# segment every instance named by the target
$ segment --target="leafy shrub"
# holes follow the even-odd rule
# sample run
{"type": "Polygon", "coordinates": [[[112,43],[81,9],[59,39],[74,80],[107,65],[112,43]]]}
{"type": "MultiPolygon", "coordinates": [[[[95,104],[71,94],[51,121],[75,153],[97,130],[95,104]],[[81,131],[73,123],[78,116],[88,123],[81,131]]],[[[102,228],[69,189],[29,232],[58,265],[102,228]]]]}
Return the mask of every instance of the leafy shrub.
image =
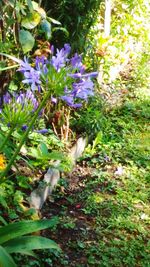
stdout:
{"type": "Polygon", "coordinates": [[[71,40],[73,49],[73,51],[78,51],[82,52],[84,49],[85,39],[90,27],[93,23],[96,17],[95,15],[98,11],[99,5],[101,2],[101,0],[76,0],[72,2],[71,0],[61,1],[63,0],[58,0],[56,1],[44,1],[44,7],[47,12],[53,17],[56,17],[63,25],[67,30],[69,32],[69,36],[65,35],[62,36],[62,33],[58,32],[55,33],[53,37],[55,37],[51,40],[58,45],[56,46],[62,46],[63,43],[68,42],[71,40]]]}

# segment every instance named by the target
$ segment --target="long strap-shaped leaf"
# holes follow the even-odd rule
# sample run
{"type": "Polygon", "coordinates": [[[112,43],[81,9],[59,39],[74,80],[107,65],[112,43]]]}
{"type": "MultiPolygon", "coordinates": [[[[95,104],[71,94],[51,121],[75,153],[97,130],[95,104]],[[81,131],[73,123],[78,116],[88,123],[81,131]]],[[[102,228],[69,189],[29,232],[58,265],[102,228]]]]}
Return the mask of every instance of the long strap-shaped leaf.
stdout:
{"type": "Polygon", "coordinates": [[[16,62],[20,64],[23,62],[23,61],[15,57],[8,54],[2,53],[0,53],[0,55],[7,57],[16,62]]]}
{"type": "Polygon", "coordinates": [[[22,254],[24,251],[26,255],[26,251],[29,251],[37,249],[55,249],[60,250],[59,246],[53,241],[47,238],[46,238],[39,236],[24,236],[22,237],[21,237],[11,240],[7,242],[3,245],[7,252],[10,253],[17,253],[21,252],[22,254]]]}
{"type": "Polygon", "coordinates": [[[48,220],[28,221],[26,221],[16,222],[0,228],[0,244],[2,244],[7,241],[23,235],[27,234],[51,227],[55,226],[57,223],[57,217],[52,218],[54,219],[48,220]]]}
{"type": "Polygon", "coordinates": [[[0,267],[17,267],[17,266],[13,260],[12,258],[3,247],[0,246],[0,267]]]}

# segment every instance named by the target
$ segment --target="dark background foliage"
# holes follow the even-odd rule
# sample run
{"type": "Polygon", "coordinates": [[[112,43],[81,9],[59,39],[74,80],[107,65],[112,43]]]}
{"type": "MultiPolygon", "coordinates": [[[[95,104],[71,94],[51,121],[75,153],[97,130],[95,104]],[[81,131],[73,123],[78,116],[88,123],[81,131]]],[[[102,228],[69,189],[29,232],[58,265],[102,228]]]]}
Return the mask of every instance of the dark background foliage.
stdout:
{"type": "Polygon", "coordinates": [[[48,12],[49,16],[53,17],[61,22],[63,27],[65,27],[69,34],[70,35],[66,35],[61,31],[57,31],[53,36],[53,40],[52,40],[57,46],[58,47],[62,47],[62,45],[66,42],[71,42],[72,44],[72,48],[74,51],[78,51],[83,52],[86,36],[90,27],[93,23],[95,20],[97,16],[96,15],[99,9],[98,8],[102,0],[60,0],[52,1],[46,0],[43,4],[45,10],[48,12]]]}

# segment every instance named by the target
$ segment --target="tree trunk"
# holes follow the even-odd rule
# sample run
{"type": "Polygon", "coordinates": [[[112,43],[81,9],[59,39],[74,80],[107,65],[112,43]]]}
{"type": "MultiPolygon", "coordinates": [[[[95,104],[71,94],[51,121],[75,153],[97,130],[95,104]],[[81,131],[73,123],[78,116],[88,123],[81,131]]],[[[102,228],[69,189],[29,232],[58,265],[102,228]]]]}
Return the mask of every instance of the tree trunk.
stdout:
{"type": "Polygon", "coordinates": [[[105,11],[104,26],[104,32],[106,37],[108,37],[110,34],[110,30],[111,16],[111,0],[105,0],[105,11]]]}

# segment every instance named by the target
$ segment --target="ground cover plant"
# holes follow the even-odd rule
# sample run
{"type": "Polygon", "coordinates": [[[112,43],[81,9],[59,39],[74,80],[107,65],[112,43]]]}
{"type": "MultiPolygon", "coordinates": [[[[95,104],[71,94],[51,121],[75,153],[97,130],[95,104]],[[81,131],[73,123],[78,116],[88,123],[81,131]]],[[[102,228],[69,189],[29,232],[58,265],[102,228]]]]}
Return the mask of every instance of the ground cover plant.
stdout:
{"type": "Polygon", "coordinates": [[[0,169],[0,266],[4,267],[19,266],[52,266],[84,267],[89,266],[128,267],[149,267],[150,261],[150,246],[149,239],[150,211],[149,206],[150,192],[149,188],[150,176],[150,95],[149,90],[150,82],[149,75],[150,71],[149,58],[150,51],[149,40],[150,33],[149,26],[149,17],[150,7],[146,0],[135,1],[123,0],[106,1],[87,1],[75,1],[73,10],[71,1],[55,1],[51,4],[47,1],[9,1],[1,0],[0,5],[2,11],[0,17],[0,169]],[[60,174],[59,183],[40,211],[32,207],[30,197],[32,192],[39,186],[43,188],[52,185],[45,183],[44,178],[48,171],[56,169],[60,174]],[[88,142],[84,153],[75,166],[75,160],[70,158],[70,149],[82,135],[88,142]],[[110,25],[106,24],[111,21],[110,25]]]}
{"type": "Polygon", "coordinates": [[[133,91],[130,96],[126,96],[124,104],[110,111],[105,113],[105,125],[102,126],[101,131],[92,144],[87,147],[82,158],[78,163],[76,168],[69,177],[63,176],[57,188],[47,203],[42,211],[42,216],[48,218],[58,215],[58,222],[52,230],[43,231],[43,236],[50,236],[62,247],[62,252],[55,252],[52,250],[42,252],[42,260],[35,260],[29,264],[24,263],[24,267],[31,266],[119,266],[149,266],[149,252],[150,248],[149,239],[149,224],[150,220],[149,199],[150,164],[149,151],[149,114],[150,104],[137,96],[133,97],[133,91]]]}

